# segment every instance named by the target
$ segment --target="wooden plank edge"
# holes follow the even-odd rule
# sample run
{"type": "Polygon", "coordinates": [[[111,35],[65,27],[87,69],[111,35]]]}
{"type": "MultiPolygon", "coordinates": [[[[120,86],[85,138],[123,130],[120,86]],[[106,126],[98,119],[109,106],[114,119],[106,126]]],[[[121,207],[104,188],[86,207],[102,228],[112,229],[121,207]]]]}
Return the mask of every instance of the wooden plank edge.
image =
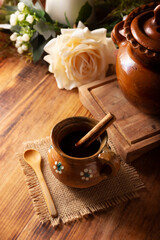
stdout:
{"type": "Polygon", "coordinates": [[[151,137],[140,142],[135,144],[131,144],[133,145],[128,149],[127,154],[127,162],[131,162],[141,156],[145,153],[146,153],[160,146],[160,134],[157,135],[152,137],[151,137]]]}

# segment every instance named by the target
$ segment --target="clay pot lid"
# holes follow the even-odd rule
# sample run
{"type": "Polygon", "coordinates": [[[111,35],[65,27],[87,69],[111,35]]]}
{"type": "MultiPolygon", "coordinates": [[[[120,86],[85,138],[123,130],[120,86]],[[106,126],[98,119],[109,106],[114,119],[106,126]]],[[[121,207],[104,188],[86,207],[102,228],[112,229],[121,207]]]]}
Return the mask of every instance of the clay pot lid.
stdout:
{"type": "Polygon", "coordinates": [[[124,33],[126,37],[127,40],[131,43],[134,48],[139,48],[140,51],[148,55],[153,56],[160,56],[160,2],[154,2],[138,7],[129,14],[124,23],[124,33]]]}

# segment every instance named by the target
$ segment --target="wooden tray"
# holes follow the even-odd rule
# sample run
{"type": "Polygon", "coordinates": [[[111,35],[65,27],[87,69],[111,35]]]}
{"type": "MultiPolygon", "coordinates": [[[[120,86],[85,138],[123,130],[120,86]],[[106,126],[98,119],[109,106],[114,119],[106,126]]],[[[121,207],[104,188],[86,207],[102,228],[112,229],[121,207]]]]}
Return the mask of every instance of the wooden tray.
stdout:
{"type": "Polygon", "coordinates": [[[127,162],[133,161],[135,159],[146,152],[160,145],[160,117],[156,116],[150,116],[141,112],[133,106],[125,99],[120,90],[117,83],[116,74],[108,77],[103,80],[99,80],[82,86],[79,89],[79,93],[80,99],[82,103],[92,114],[98,121],[103,118],[107,112],[112,112],[116,117],[116,121],[107,129],[109,137],[115,145],[119,153],[123,159],[127,162]]]}

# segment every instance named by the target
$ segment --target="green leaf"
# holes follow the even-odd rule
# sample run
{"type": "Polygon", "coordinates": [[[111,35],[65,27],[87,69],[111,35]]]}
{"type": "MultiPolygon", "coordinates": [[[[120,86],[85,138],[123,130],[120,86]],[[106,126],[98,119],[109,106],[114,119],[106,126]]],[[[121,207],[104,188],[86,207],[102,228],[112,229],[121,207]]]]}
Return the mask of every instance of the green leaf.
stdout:
{"type": "Polygon", "coordinates": [[[58,35],[59,35],[61,31],[61,28],[68,28],[68,26],[64,24],[62,24],[57,21],[53,24],[53,28],[57,36],[58,35]]]}
{"type": "Polygon", "coordinates": [[[38,10],[35,8],[33,8],[33,12],[35,12],[38,16],[40,18],[44,19],[45,13],[45,11],[43,10],[38,10]]]}
{"type": "Polygon", "coordinates": [[[42,35],[40,35],[36,32],[35,32],[30,42],[31,46],[31,49],[30,49],[33,55],[33,61],[34,63],[38,62],[41,58],[43,54],[44,50],[44,47],[48,41],[46,41],[42,35]]]}
{"type": "Polygon", "coordinates": [[[78,16],[76,20],[76,25],[79,21],[83,21],[81,22],[85,23],[91,14],[92,12],[92,7],[87,1],[81,8],[78,16]]]}
{"type": "Polygon", "coordinates": [[[47,40],[51,37],[55,37],[56,35],[55,30],[54,32],[53,26],[49,24],[44,21],[42,20],[44,19],[40,19],[33,27],[37,32],[45,38],[45,40],[47,40]]]}
{"type": "Polygon", "coordinates": [[[66,14],[66,11],[65,14],[65,19],[69,28],[73,28],[72,27],[66,14]]]}
{"type": "Polygon", "coordinates": [[[40,1],[38,0],[37,1],[35,4],[35,8],[38,10],[43,10],[43,8],[40,1]]]}
{"type": "Polygon", "coordinates": [[[54,23],[54,22],[51,18],[47,12],[45,12],[44,18],[45,18],[47,22],[54,23]]]}
{"type": "Polygon", "coordinates": [[[16,26],[12,26],[10,30],[13,32],[15,32],[19,33],[21,31],[21,27],[18,25],[14,25],[16,26]]]}
{"type": "Polygon", "coordinates": [[[30,41],[30,42],[33,46],[34,44],[33,45],[34,41],[39,41],[35,39],[37,39],[39,35],[38,32],[35,32],[32,37],[30,41]]]}
{"type": "Polygon", "coordinates": [[[5,5],[1,8],[9,12],[15,12],[17,9],[17,7],[15,6],[5,5]]]}

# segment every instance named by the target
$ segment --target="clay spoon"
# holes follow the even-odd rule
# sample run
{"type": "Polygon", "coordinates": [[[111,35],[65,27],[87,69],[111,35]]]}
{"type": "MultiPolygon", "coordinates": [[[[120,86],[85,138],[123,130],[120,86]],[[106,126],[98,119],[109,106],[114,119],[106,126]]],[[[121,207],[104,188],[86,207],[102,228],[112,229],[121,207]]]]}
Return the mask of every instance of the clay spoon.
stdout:
{"type": "Polygon", "coordinates": [[[87,147],[101,135],[113,122],[115,119],[115,117],[110,113],[109,113],[97,124],[83,137],[75,144],[76,147],[80,147],[81,145],[85,145],[87,147]]]}
{"type": "Polygon", "coordinates": [[[51,216],[57,216],[57,212],[55,206],[48,188],[42,173],[41,166],[41,156],[39,152],[37,150],[33,149],[29,149],[24,152],[24,159],[32,168],[36,174],[38,179],[44,196],[49,212],[51,216]]]}

